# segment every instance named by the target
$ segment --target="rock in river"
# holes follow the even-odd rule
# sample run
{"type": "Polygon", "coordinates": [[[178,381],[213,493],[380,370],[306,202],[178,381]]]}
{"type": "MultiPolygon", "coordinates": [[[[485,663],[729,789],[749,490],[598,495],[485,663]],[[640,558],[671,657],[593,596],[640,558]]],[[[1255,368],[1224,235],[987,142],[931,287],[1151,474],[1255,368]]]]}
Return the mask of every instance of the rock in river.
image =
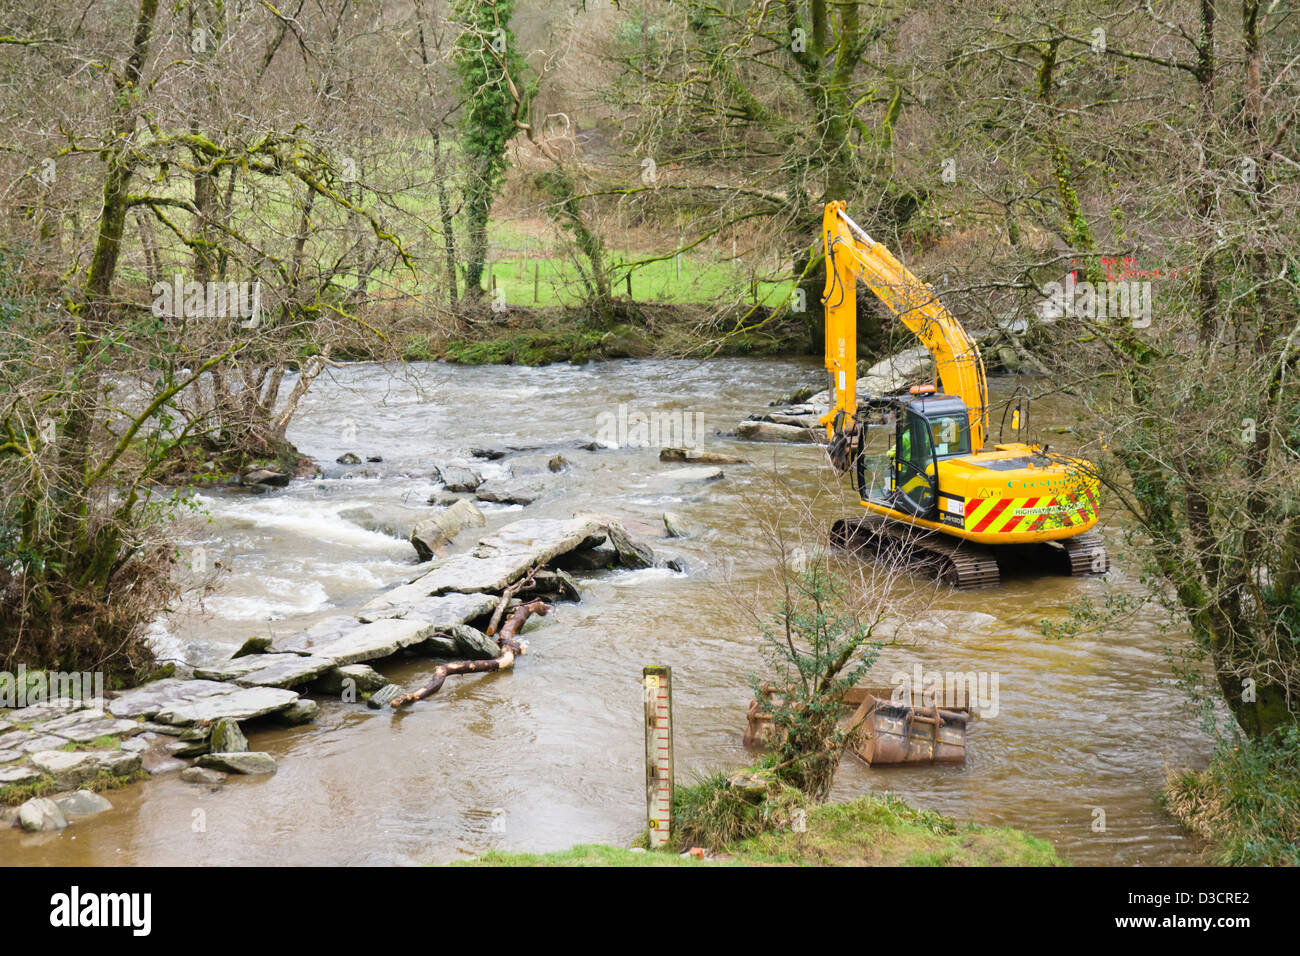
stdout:
{"type": "Polygon", "coordinates": [[[277,768],[275,760],[266,752],[245,751],[234,753],[212,753],[201,756],[198,760],[198,766],[230,773],[253,775],[275,774],[277,768]]]}
{"type": "Polygon", "coordinates": [[[298,694],[289,690],[265,687],[235,688],[228,684],[222,686],[229,689],[227,693],[209,695],[168,704],[166,709],[158,713],[155,718],[158,722],[175,725],[185,725],[228,717],[238,721],[246,720],[276,712],[289,706],[298,699],[298,694]]]}
{"type": "Polygon", "coordinates": [[[484,516],[469,499],[460,499],[449,507],[417,523],[409,536],[420,561],[427,561],[433,558],[438,550],[452,542],[461,531],[470,525],[481,526],[486,522],[484,516]]]}
{"type": "Polygon", "coordinates": [[[210,741],[210,749],[215,752],[229,753],[249,751],[248,741],[237,722],[228,718],[224,718],[213,722],[210,741]]]}
{"type": "Polygon", "coordinates": [[[59,810],[66,816],[89,816],[112,809],[112,805],[109,800],[98,794],[84,789],[55,797],[54,801],[59,810]]]}
{"type": "Polygon", "coordinates": [[[737,428],[738,437],[751,441],[766,442],[816,443],[815,434],[808,428],[763,421],[743,421],[737,428]]]}
{"type": "Polygon", "coordinates": [[[66,829],[68,823],[63,813],[53,801],[47,798],[36,798],[26,802],[19,808],[19,823],[26,832],[36,832],[66,829]]]}
{"type": "Polygon", "coordinates": [[[473,492],[482,484],[484,479],[478,472],[463,466],[451,464],[444,464],[436,467],[436,471],[446,491],[457,492],[473,492]]]}

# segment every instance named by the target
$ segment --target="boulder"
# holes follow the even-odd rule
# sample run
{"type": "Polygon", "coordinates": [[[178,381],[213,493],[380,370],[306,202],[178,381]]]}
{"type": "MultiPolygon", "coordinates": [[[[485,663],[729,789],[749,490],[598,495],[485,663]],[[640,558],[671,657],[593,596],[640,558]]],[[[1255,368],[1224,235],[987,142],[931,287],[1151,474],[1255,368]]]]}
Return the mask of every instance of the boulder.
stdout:
{"type": "Polygon", "coordinates": [[[209,745],[211,750],[226,753],[247,751],[249,748],[247,739],[237,722],[227,717],[214,722],[212,726],[209,745]]]}
{"type": "Polygon", "coordinates": [[[489,660],[498,657],[501,651],[497,641],[469,625],[459,624],[449,628],[445,632],[435,635],[419,647],[422,651],[438,656],[474,660],[489,660]]]}
{"type": "Polygon", "coordinates": [[[741,422],[737,429],[737,437],[747,440],[761,442],[815,443],[814,433],[807,428],[770,422],[749,420],[741,422]]]}
{"type": "Polygon", "coordinates": [[[272,643],[271,638],[262,636],[252,636],[247,639],[231,657],[232,660],[246,656],[256,654],[264,654],[269,651],[272,643]]]}
{"type": "Polygon", "coordinates": [[[291,477],[286,473],[277,472],[267,469],[257,469],[244,474],[242,478],[242,483],[247,486],[284,487],[288,485],[291,477]]]}
{"type": "Polygon", "coordinates": [[[552,472],[561,472],[567,469],[569,465],[568,461],[561,455],[557,454],[550,459],[547,464],[548,469],[552,472]]]}
{"type": "Polygon", "coordinates": [[[455,492],[473,492],[483,483],[484,479],[477,471],[463,466],[451,464],[442,464],[435,469],[446,491],[455,492]]]}
{"type": "Polygon", "coordinates": [[[361,458],[354,453],[349,452],[341,455],[335,459],[337,464],[350,466],[361,464],[361,458]]]}
{"type": "Polygon", "coordinates": [[[274,774],[277,769],[276,761],[268,754],[263,752],[244,751],[232,753],[211,753],[201,756],[198,760],[198,766],[223,772],[250,775],[259,775],[274,774]]]}
{"type": "Polygon", "coordinates": [[[667,537],[672,538],[680,538],[692,536],[692,529],[684,523],[680,516],[674,513],[666,512],[662,516],[667,537]]]}
{"type": "Polygon", "coordinates": [[[89,816],[112,809],[111,802],[99,794],[84,789],[70,793],[57,796],[52,799],[60,811],[66,816],[89,816]]]}
{"type": "Polygon", "coordinates": [[[19,822],[23,830],[30,832],[36,832],[62,830],[68,826],[66,818],[55,802],[47,798],[35,798],[24,803],[19,809],[19,822]]]}
{"type": "Polygon", "coordinates": [[[477,486],[475,493],[479,500],[502,504],[529,505],[545,495],[546,489],[540,482],[509,479],[490,479],[477,486]]]}
{"type": "Polygon", "coordinates": [[[608,527],[609,541],[616,553],[618,563],[621,567],[633,569],[653,567],[654,563],[654,555],[652,549],[641,543],[633,541],[624,529],[616,523],[610,523],[608,527]]]}
{"type": "Polygon", "coordinates": [[[410,540],[420,561],[430,561],[440,549],[451,543],[460,532],[469,526],[482,526],[486,521],[480,510],[469,499],[460,499],[449,507],[417,523],[411,533],[410,540]]]}

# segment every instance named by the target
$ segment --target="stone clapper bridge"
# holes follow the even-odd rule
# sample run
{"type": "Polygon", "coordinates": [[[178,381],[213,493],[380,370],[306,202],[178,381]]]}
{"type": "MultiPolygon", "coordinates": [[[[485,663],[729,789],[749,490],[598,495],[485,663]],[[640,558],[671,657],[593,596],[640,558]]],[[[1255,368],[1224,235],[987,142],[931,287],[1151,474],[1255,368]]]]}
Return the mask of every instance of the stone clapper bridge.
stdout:
{"type": "MultiPolygon", "coordinates": [[[[319,706],[307,693],[338,695],[352,682],[358,700],[379,708],[399,697],[401,690],[367,665],[407,650],[449,660],[492,661],[503,654],[503,644],[472,625],[523,599],[579,600],[578,588],[568,571],[651,567],[657,560],[648,545],[633,541],[620,524],[603,517],[581,516],[567,519],[533,518],[515,521],[482,538],[472,550],[437,560],[415,579],[375,597],[354,615],[340,615],[284,639],[251,638],[228,662],[194,669],[194,679],[164,678],[121,693],[109,700],[105,710],[72,701],[51,701],[4,713],[0,723],[0,789],[26,787],[32,792],[67,791],[94,784],[101,774],[130,779],[143,769],[180,769],[182,758],[198,758],[183,776],[198,783],[218,783],[225,773],[273,773],[276,765],[268,754],[249,751],[239,723],[265,718],[294,725],[314,720],[319,706]],[[71,750],[94,740],[101,749],[71,750]],[[31,788],[48,778],[45,788],[31,788]]],[[[29,829],[60,829],[66,824],[53,801],[34,799],[11,822],[29,829]]],[[[671,558],[665,565],[681,570],[671,558]]]]}

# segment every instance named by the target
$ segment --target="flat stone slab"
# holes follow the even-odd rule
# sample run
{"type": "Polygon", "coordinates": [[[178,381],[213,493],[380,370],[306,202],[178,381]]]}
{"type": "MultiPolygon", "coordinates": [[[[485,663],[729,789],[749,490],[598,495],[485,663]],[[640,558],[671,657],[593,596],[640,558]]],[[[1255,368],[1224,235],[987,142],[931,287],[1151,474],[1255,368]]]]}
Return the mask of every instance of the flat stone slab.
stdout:
{"type": "Polygon", "coordinates": [[[0,786],[21,785],[38,779],[41,775],[41,771],[30,765],[25,764],[19,766],[0,769],[0,786]]]}
{"type": "Polygon", "coordinates": [[[298,694],[291,690],[265,687],[237,688],[226,684],[226,693],[205,695],[168,704],[167,709],[156,713],[155,718],[158,722],[175,725],[189,724],[226,718],[242,721],[267,715],[288,707],[298,699],[298,694]]]}
{"type": "Polygon", "coordinates": [[[435,626],[426,621],[409,617],[405,618],[384,618],[362,626],[321,646],[313,648],[313,653],[322,658],[328,658],[340,665],[366,662],[391,656],[401,649],[420,643],[437,631],[435,626]]]}
{"type": "Polygon", "coordinates": [[[424,598],[449,592],[475,593],[500,591],[519,578],[532,566],[545,563],[560,555],[573,550],[603,530],[601,523],[591,518],[554,519],[534,518],[511,523],[484,537],[473,551],[438,562],[425,574],[411,583],[379,596],[362,609],[362,615],[379,616],[387,609],[413,605],[424,598]]]}
{"type": "Polygon", "coordinates": [[[106,717],[105,711],[99,708],[87,708],[38,723],[32,728],[33,732],[48,733],[58,733],[67,728],[71,728],[80,724],[102,720],[106,717]]]}
{"type": "Polygon", "coordinates": [[[102,769],[123,776],[140,769],[141,761],[140,755],[118,751],[83,751],[79,752],[57,751],[44,751],[32,754],[31,761],[33,766],[52,777],[59,789],[66,790],[76,789],[94,779],[102,769]]]}
{"type": "Polygon", "coordinates": [[[133,735],[140,732],[140,724],[132,720],[108,718],[80,723],[60,731],[58,735],[77,743],[87,743],[102,737],[111,736],[116,737],[133,735]]]}
{"type": "Polygon", "coordinates": [[[469,593],[451,592],[431,597],[423,597],[408,605],[391,605],[384,613],[363,611],[359,616],[361,620],[369,622],[389,617],[410,616],[426,621],[438,628],[454,626],[492,612],[498,600],[493,596],[481,593],[469,593]]]}
{"type": "Polygon", "coordinates": [[[205,680],[187,680],[175,678],[168,678],[149,683],[124,692],[109,703],[108,710],[113,716],[122,718],[143,717],[152,718],[159,712],[174,702],[195,698],[209,694],[220,694],[229,692],[231,687],[227,684],[205,680]]]}
{"type": "Polygon", "coordinates": [[[275,641],[274,652],[287,652],[299,654],[312,654],[315,648],[325,645],[357,629],[360,625],[358,618],[350,615],[339,615],[321,621],[304,631],[275,641]]]}
{"type": "Polygon", "coordinates": [[[5,711],[6,719],[15,723],[27,723],[47,720],[74,712],[85,708],[87,704],[80,700],[65,697],[61,697],[44,702],[32,704],[24,708],[5,711]]]}
{"type": "Polygon", "coordinates": [[[288,688],[307,683],[334,666],[335,662],[331,659],[288,652],[242,656],[219,664],[195,670],[196,676],[216,681],[232,681],[242,686],[258,686],[288,688]]]}
{"type": "Polygon", "coordinates": [[[24,756],[22,752],[17,750],[0,750],[0,764],[8,763],[19,759],[24,756]]]}
{"type": "Polygon", "coordinates": [[[38,735],[19,743],[16,748],[28,754],[55,749],[67,745],[68,740],[62,736],[54,735],[38,735]]]}

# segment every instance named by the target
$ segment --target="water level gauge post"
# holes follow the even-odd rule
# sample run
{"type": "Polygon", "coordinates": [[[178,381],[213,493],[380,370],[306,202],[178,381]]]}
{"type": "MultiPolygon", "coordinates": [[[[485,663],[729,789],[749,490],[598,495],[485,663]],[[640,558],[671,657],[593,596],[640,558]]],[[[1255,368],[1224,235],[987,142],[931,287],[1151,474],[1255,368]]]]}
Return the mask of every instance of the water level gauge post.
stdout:
{"type": "Polygon", "coordinates": [[[673,763],[671,688],[671,668],[659,665],[648,665],[643,668],[643,684],[645,716],[647,810],[649,845],[652,849],[668,845],[672,825],[673,763]]]}

